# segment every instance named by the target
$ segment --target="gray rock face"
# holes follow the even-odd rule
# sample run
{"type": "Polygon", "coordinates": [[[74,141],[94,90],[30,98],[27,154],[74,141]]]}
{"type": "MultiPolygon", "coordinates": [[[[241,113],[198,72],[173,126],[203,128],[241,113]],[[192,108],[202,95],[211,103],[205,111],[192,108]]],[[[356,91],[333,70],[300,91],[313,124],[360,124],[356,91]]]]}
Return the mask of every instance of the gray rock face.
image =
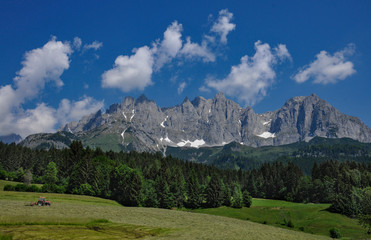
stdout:
{"type": "Polygon", "coordinates": [[[121,104],[112,104],[105,113],[98,112],[82,118],[79,122],[72,122],[67,124],[60,129],[71,133],[84,141],[86,145],[103,146],[109,142],[118,146],[122,150],[151,151],[166,151],[166,146],[181,147],[193,147],[218,146],[233,142],[255,147],[262,146],[287,144],[299,141],[307,141],[316,136],[331,138],[338,138],[347,137],[363,142],[371,142],[371,130],[357,118],[340,113],[337,109],[314,94],[306,97],[295,97],[287,101],[282,108],[275,111],[256,115],[251,107],[243,108],[231,100],[225,98],[224,93],[219,93],[212,99],[206,99],[202,97],[198,97],[191,101],[187,98],[179,105],[168,108],[161,108],[153,101],[149,100],[143,95],[137,99],[127,96],[121,104]]]}

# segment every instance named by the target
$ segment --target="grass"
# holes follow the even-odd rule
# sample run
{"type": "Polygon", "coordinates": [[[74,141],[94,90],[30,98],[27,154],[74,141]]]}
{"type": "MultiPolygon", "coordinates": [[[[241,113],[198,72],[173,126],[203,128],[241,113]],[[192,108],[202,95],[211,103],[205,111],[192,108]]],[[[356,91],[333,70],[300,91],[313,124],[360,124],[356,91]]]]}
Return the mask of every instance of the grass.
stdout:
{"type": "Polygon", "coordinates": [[[358,223],[357,219],[352,219],[339,214],[331,213],[325,210],[329,207],[329,204],[309,204],[295,203],[283,201],[263,199],[254,199],[251,208],[236,209],[227,207],[223,207],[211,209],[202,209],[192,210],[192,212],[205,213],[209,214],[229,217],[243,220],[247,220],[255,222],[288,229],[289,220],[293,226],[289,229],[320,235],[329,236],[329,229],[334,228],[338,228],[345,239],[365,239],[370,237],[358,223]]]}
{"type": "Polygon", "coordinates": [[[244,239],[327,239],[324,237],[290,230],[227,217],[181,211],[150,208],[123,207],[114,201],[94,197],[62,194],[43,194],[46,198],[52,200],[51,207],[26,206],[28,202],[35,201],[41,193],[5,192],[0,190],[0,237],[12,235],[17,239],[135,239],[244,239]]]}
{"type": "MultiPolygon", "coordinates": [[[[8,181],[4,180],[0,180],[0,191],[2,191],[5,185],[14,185],[14,186],[18,184],[21,184],[21,182],[8,181]]],[[[39,187],[40,188],[41,188],[43,184],[33,184],[31,185],[35,185],[39,187]]]]}

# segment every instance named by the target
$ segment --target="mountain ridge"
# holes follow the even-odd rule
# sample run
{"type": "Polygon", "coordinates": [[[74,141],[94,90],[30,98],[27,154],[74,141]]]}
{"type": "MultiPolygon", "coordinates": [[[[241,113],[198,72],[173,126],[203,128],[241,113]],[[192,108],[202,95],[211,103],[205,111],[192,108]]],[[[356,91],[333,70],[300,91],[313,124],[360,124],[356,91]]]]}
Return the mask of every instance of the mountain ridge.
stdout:
{"type": "MultiPolygon", "coordinates": [[[[153,101],[142,95],[136,99],[128,96],[119,104],[113,104],[103,113],[99,111],[84,117],[78,122],[72,122],[62,126],[59,130],[71,133],[88,145],[94,147],[101,147],[107,144],[112,145],[115,150],[152,151],[161,151],[165,153],[167,147],[200,147],[221,146],[231,142],[237,142],[243,145],[255,147],[287,144],[302,141],[308,141],[316,136],[328,138],[340,138],[347,137],[363,142],[371,142],[371,130],[360,119],[343,114],[326,101],[320,98],[315,94],[290,98],[280,109],[257,114],[250,106],[243,108],[235,102],[226,98],[223,93],[218,93],[213,99],[206,99],[200,96],[192,100],[185,98],[181,104],[170,107],[160,107],[153,101]]],[[[23,143],[32,141],[29,136],[23,143]]]]}

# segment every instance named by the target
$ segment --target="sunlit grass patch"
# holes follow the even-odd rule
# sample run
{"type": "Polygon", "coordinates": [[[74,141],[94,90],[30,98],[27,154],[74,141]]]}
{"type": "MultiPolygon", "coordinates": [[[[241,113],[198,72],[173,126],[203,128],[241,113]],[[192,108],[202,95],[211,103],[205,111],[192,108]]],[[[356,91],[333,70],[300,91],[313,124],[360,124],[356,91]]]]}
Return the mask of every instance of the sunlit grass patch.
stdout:
{"type": "Polygon", "coordinates": [[[247,220],[255,222],[298,231],[329,236],[329,229],[336,227],[340,229],[343,236],[347,238],[365,239],[369,237],[358,223],[357,219],[349,218],[340,214],[332,213],[326,210],[331,204],[312,204],[296,203],[278,200],[260,199],[254,199],[251,208],[245,208],[237,209],[226,207],[191,210],[194,212],[204,213],[235,218],[243,220],[247,220]]]}

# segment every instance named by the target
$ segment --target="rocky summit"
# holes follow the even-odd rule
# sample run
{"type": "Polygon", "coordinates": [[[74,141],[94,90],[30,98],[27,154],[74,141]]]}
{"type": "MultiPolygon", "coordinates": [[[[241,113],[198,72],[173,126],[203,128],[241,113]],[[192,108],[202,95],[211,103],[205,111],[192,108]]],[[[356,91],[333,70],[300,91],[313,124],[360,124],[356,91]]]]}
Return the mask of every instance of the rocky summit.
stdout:
{"type": "MultiPolygon", "coordinates": [[[[79,122],[71,122],[60,128],[59,136],[52,139],[61,139],[68,136],[70,140],[79,139],[86,145],[93,147],[100,147],[105,150],[144,151],[166,151],[167,146],[178,147],[192,147],[196,148],[210,146],[218,146],[233,142],[255,147],[271,145],[281,145],[301,141],[307,141],[316,136],[330,138],[350,138],[363,142],[371,142],[371,130],[358,118],[343,114],[324,100],[315,95],[295,97],[290,99],[278,110],[261,114],[256,114],[251,107],[243,108],[233,101],[226,98],[223,93],[219,93],[212,99],[206,99],[202,97],[196,97],[192,102],[187,98],[179,105],[168,108],[161,108],[153,101],[148,99],[143,95],[136,99],[127,96],[122,103],[111,105],[104,114],[100,111],[82,118],[79,122]],[[63,131],[68,133],[60,136],[63,131]]],[[[31,135],[21,143],[25,146],[42,144],[44,140],[38,135],[31,135]]]]}

